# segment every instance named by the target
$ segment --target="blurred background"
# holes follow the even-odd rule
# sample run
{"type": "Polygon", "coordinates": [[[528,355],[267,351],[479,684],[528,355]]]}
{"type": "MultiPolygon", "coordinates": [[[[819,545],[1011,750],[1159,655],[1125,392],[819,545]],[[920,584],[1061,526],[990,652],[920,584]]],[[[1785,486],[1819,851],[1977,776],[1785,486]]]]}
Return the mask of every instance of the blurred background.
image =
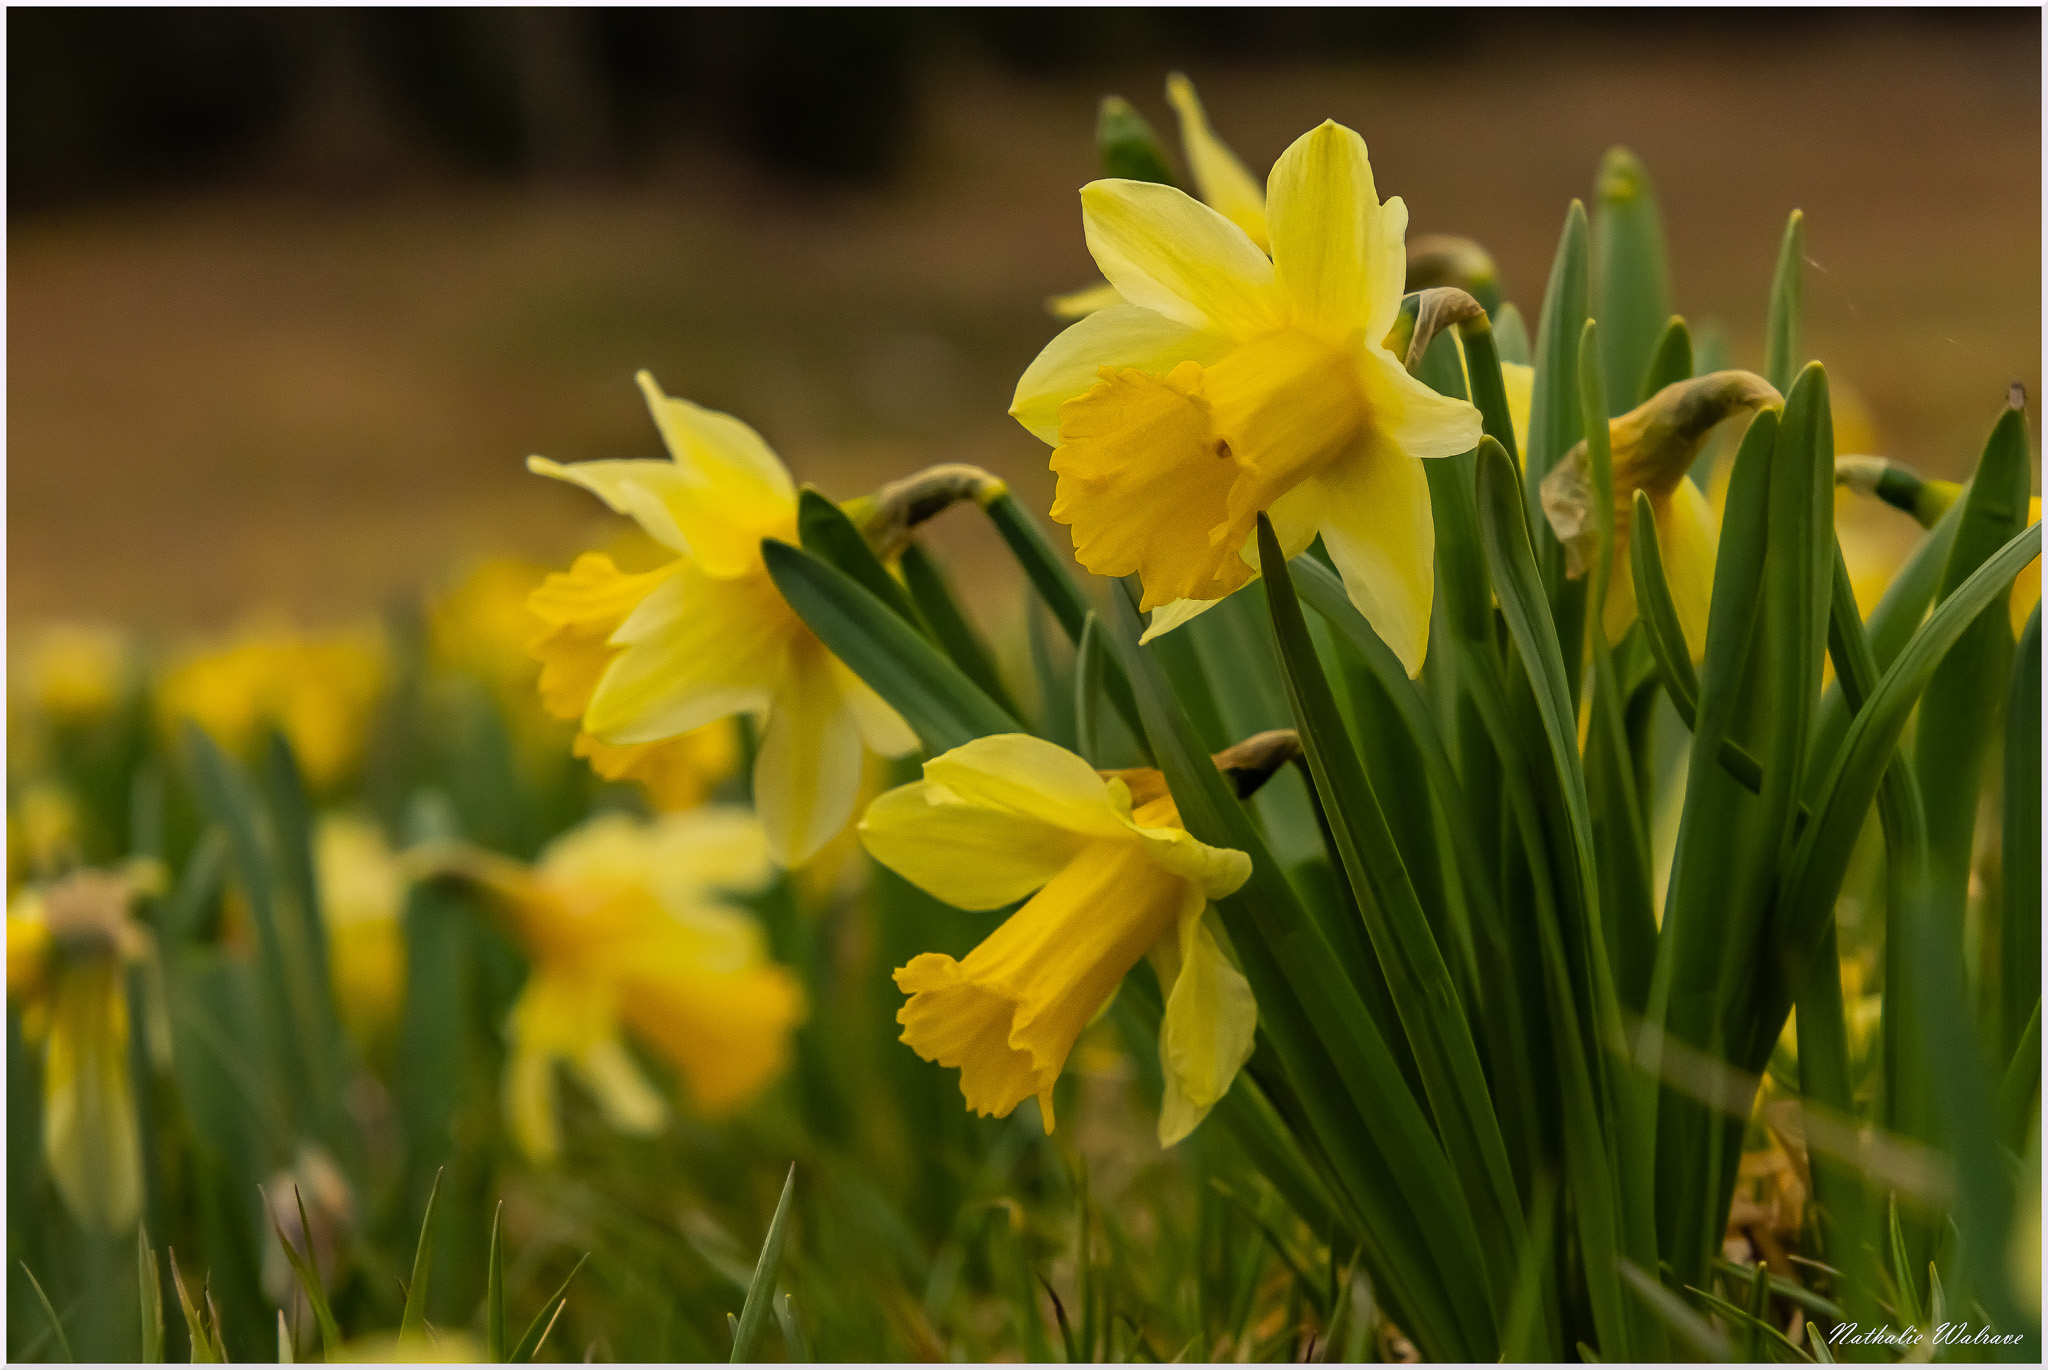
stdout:
{"type": "MultiPolygon", "coordinates": [[[[1487,244],[1532,324],[1567,201],[1588,194],[1601,151],[1621,141],[1644,157],[1662,197],[1678,309],[1724,330],[1737,365],[1759,365],[1765,298],[1786,213],[1807,211],[1809,347],[1862,402],[1876,450],[1944,476],[1968,472],[2012,379],[2040,392],[2040,17],[2038,12],[1026,11],[15,10],[8,21],[8,621],[109,617],[158,635],[218,630],[259,609],[314,623],[351,618],[487,554],[563,562],[605,520],[588,496],[523,472],[527,453],[572,460],[659,452],[631,375],[645,365],[670,391],[747,417],[803,477],[844,499],[929,461],[968,460],[1003,473],[1038,510],[1050,503],[1045,450],[1004,415],[1016,376],[1054,329],[1043,298],[1091,282],[1074,191],[1096,173],[1091,132],[1100,95],[1126,94],[1176,143],[1161,86],[1171,68],[1195,77],[1217,129],[1256,172],[1324,116],[1365,133],[1383,193],[1405,196],[1415,230],[1466,233],[1487,244]]],[[[963,516],[934,530],[962,585],[1001,621],[1015,597],[1006,578],[975,576],[983,530],[963,516]]]]}

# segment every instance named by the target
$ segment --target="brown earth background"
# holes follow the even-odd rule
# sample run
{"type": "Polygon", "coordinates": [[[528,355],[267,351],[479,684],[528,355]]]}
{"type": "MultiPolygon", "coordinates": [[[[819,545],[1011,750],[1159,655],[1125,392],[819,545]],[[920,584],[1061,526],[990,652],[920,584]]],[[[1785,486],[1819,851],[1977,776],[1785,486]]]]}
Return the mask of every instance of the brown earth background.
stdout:
{"type": "MultiPolygon", "coordinates": [[[[1386,60],[1150,55],[1035,76],[973,49],[940,53],[910,83],[916,109],[900,164],[886,179],[848,188],[790,179],[708,141],[679,137],[628,172],[479,174],[445,166],[358,179],[251,174],[68,197],[10,213],[8,256],[8,611],[10,632],[51,618],[116,620],[160,636],[223,628],[259,610],[318,624],[353,618],[491,554],[562,562],[610,526],[588,496],[524,473],[529,452],[566,460],[658,454],[631,375],[644,365],[671,391],[746,417],[804,478],[843,499],[930,461],[970,461],[996,470],[1042,511],[1051,499],[1045,449],[1005,416],[1015,377],[1054,330],[1043,297],[1093,280],[1074,192],[1093,175],[1092,129],[1098,97],[1121,91],[1171,135],[1161,82],[1173,64],[1194,75],[1219,132],[1260,172],[1299,133],[1327,116],[1361,130],[1383,193],[1406,197],[1414,230],[1465,233],[1487,244],[1531,323],[1568,201],[1588,194],[1602,150],[1621,142],[1645,159],[1663,201],[1677,308],[1725,330],[1736,364],[1759,366],[1766,291],[1786,213],[1808,216],[1807,346],[1867,407],[1880,450],[1936,475],[1966,475],[2013,379],[2039,395],[2041,364],[2041,125],[2039,13],[1959,25],[1891,15],[1800,27],[1755,10],[1746,26],[1548,30],[1525,15],[1508,38],[1386,60]]],[[[979,524],[955,514],[934,532],[969,597],[1002,622],[1021,596],[979,524]]],[[[1904,518],[1858,510],[1880,538],[1910,539],[1904,518]]]]}

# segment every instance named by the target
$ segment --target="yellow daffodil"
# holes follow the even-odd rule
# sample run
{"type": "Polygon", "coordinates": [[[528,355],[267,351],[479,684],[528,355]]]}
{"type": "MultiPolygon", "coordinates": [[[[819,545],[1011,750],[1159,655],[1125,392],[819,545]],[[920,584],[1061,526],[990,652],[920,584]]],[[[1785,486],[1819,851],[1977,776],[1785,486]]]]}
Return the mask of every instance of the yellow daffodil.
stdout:
{"type": "Polygon", "coordinates": [[[167,673],[160,688],[159,707],[167,721],[193,720],[227,751],[247,755],[258,745],[267,728],[276,727],[288,739],[312,789],[331,792],[357,766],[387,674],[382,640],[373,629],[315,635],[255,629],[224,646],[189,654],[167,673]]]}
{"type": "Polygon", "coordinates": [[[8,817],[8,857],[10,888],[26,879],[51,879],[78,863],[80,855],[81,817],[76,800],[64,785],[52,779],[37,779],[13,787],[8,817]]]}
{"type": "MultiPolygon", "coordinates": [[[[565,466],[532,457],[531,470],[580,485],[637,523],[675,558],[643,574],[622,573],[604,554],[584,554],[568,572],[551,576],[533,596],[532,608],[549,627],[531,648],[542,662],[541,695],[558,715],[574,710],[591,741],[583,747],[601,773],[626,775],[641,765],[668,765],[618,751],[682,739],[740,712],[765,720],[753,776],[754,801],[777,861],[800,865],[848,823],[860,782],[863,746],[892,757],[914,749],[917,741],[900,717],[824,647],[783,600],[766,571],[759,547],[764,537],[796,541],[796,492],[787,470],[759,435],[737,419],[665,395],[645,372],[638,377],[671,459],[592,461],[565,466]]],[[[716,739],[698,739],[687,765],[698,766],[716,739]]]]}
{"type": "Polygon", "coordinates": [[[127,879],[106,872],[82,870],[41,891],[24,891],[11,901],[7,915],[8,991],[19,1007],[24,1037],[43,1049],[43,1139],[45,1159],[64,1203],[82,1225],[107,1232],[123,1232],[135,1223],[141,1200],[141,1168],[134,1087],[131,1074],[127,964],[147,950],[146,934],[127,917],[133,892],[127,879]]]}
{"type": "Polygon", "coordinates": [[[1071,526],[1081,563],[1100,575],[1140,575],[1153,636],[1179,624],[1253,578],[1255,515],[1269,511],[1286,555],[1298,554],[1321,534],[1352,599],[1413,674],[1424,659],[1432,596],[1434,531],[1421,459],[1469,451],[1481,433],[1476,409],[1428,389],[1384,345],[1404,290],[1406,205],[1379,201],[1363,139],[1328,121],[1297,140],[1272,168],[1266,204],[1268,255],[1239,223],[1174,188],[1136,181],[1098,180],[1081,191],[1089,251],[1126,303],[1087,316],[1053,339],[1020,379],[1011,413],[1055,449],[1050,464],[1059,477],[1053,518],[1071,526]]]}
{"type": "Polygon", "coordinates": [[[876,799],[859,826],[863,841],[875,859],[938,899],[967,910],[988,910],[1029,899],[961,962],[936,952],[919,955],[894,973],[910,1000],[898,1014],[903,1040],[924,1058],[961,1071],[961,1091],[974,1112],[1001,1117],[1035,1095],[1047,1130],[1053,1128],[1053,1087],[1080,1033],[1109,1000],[1137,959],[1151,953],[1166,1000],[1159,1044],[1167,1088],[1158,1131],[1164,1146],[1184,1138],[1224,1094],[1252,1047],[1257,1012],[1248,986],[1203,920],[1207,902],[1235,891],[1251,874],[1243,852],[1208,847],[1186,833],[1158,771],[1099,772],[1055,744],[1021,733],[980,738],[924,763],[923,779],[876,799]]]}
{"type": "Polygon", "coordinates": [[[475,853],[458,863],[494,890],[532,968],[511,1016],[506,1102],[512,1129],[529,1156],[545,1161],[559,1153],[555,1066],[564,1064],[591,1094],[610,1126],[628,1133],[654,1132],[667,1118],[667,1105],[625,1047],[626,1030],[674,1067],[696,1106],[707,1113],[725,1113],[748,1101],[779,1073],[788,1055],[790,1033],[804,1015],[802,990],[785,969],[769,960],[758,924],[729,904],[731,896],[763,886],[772,871],[762,827],[743,809],[708,807],[643,823],[616,813],[595,818],[552,844],[532,870],[475,853]]]}
{"type": "MultiPolygon", "coordinates": [[[[1718,537],[1718,518],[1710,501],[1686,474],[1712,429],[1733,415],[1783,403],[1777,391],[1761,378],[1744,371],[1722,371],[1669,385],[1635,409],[1609,421],[1615,515],[1613,561],[1602,618],[1608,641],[1618,641],[1636,618],[1636,601],[1627,550],[1634,495],[1639,489],[1649,497],[1664,571],[1687,644],[1695,661],[1702,660],[1718,537]]],[[[1589,571],[1597,542],[1590,460],[1583,439],[1545,478],[1540,489],[1544,511],[1557,537],[1565,545],[1568,574],[1576,578],[1589,571]]]]}
{"type": "Polygon", "coordinates": [[[32,711],[60,723],[83,723],[107,716],[132,687],[134,658],[129,638],[119,630],[101,625],[55,623],[30,636],[27,647],[17,659],[12,691],[32,711]]]}
{"type": "Polygon", "coordinates": [[[344,1023],[359,1040],[377,1039],[395,1023],[402,1003],[405,978],[405,946],[402,923],[406,879],[377,824],[354,814],[335,813],[322,816],[316,829],[314,857],[319,898],[328,938],[330,970],[336,1001],[344,1023]]]}

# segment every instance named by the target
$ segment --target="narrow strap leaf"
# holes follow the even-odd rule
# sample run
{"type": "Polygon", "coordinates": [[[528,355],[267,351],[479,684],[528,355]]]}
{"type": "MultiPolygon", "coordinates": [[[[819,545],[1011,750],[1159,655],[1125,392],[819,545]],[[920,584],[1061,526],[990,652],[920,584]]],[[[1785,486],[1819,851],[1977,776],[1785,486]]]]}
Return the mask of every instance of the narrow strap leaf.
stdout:
{"type": "Polygon", "coordinates": [[[579,1258],[561,1284],[544,1304],[531,1322],[508,1358],[509,1363],[530,1363],[538,1352],[565,1306],[568,1289],[588,1258],[587,1253],[579,1258]]]}
{"type": "Polygon", "coordinates": [[[792,1163],[752,1275],[735,1331],[730,1359],[733,1364],[756,1360],[760,1342],[765,1331],[791,1219],[796,1166],[792,1163]]]}
{"type": "Polygon", "coordinates": [[[425,1208],[402,1313],[399,1335],[401,1341],[426,1335],[426,1309],[432,1261],[434,1211],[444,1170],[437,1169],[425,1208]]]}

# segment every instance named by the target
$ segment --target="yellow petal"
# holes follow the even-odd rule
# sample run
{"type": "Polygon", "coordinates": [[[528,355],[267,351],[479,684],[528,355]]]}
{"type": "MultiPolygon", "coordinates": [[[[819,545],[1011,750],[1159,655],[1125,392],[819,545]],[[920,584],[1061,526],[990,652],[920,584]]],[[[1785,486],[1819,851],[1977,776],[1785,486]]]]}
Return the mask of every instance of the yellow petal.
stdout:
{"type": "Polygon", "coordinates": [[[1049,298],[1047,302],[1048,311],[1058,318],[1076,319],[1123,304],[1124,300],[1114,287],[1105,282],[1049,298]]]}
{"type": "Polygon", "coordinates": [[[676,517],[675,508],[688,497],[689,483],[673,462],[654,459],[615,459],[563,464],[538,456],[530,456],[526,462],[530,472],[580,486],[595,495],[615,512],[631,518],[654,540],[677,554],[688,554],[692,549],[676,517]]]}
{"type": "Polygon", "coordinates": [[[1279,322],[1280,299],[1275,288],[1272,263],[1239,227],[1214,210],[1177,189],[1154,183],[1125,180],[1100,180],[1082,189],[1084,230],[1089,250],[1108,281],[1133,305],[1148,308],[1191,327],[1210,327],[1238,337],[1256,336],[1279,322]]]}
{"type": "Polygon", "coordinates": [[[1019,732],[981,737],[927,761],[922,769],[925,781],[942,787],[961,802],[1085,835],[1122,836],[1127,830],[1128,792],[1113,788],[1084,759],[1049,741],[1019,732]]]}
{"type": "Polygon", "coordinates": [[[6,918],[6,980],[8,998],[22,1002],[39,994],[44,984],[50,961],[51,939],[47,924],[40,912],[40,899],[25,891],[12,899],[6,918]]]}
{"type": "Polygon", "coordinates": [[[897,712],[855,673],[835,657],[830,662],[836,685],[855,720],[864,744],[871,750],[885,757],[899,757],[918,750],[921,744],[916,734],[897,712]]]}
{"type": "Polygon", "coordinates": [[[1159,1049],[1165,1086],[1158,1129],[1161,1146],[1172,1146],[1189,1135],[1227,1091],[1254,1048],[1258,1009],[1247,981],[1227,957],[1203,917],[1203,906],[1197,897],[1179,920],[1177,928],[1154,949],[1154,961],[1167,996],[1160,1030],[1159,1049]]]}
{"type": "Polygon", "coordinates": [[[1458,455],[1475,449],[1483,432],[1478,410],[1468,402],[1440,394],[1411,375],[1383,346],[1373,345],[1364,350],[1362,368],[1363,390],[1377,440],[1408,456],[1424,459],[1458,455]]]}
{"type": "Polygon", "coordinates": [[[2036,558],[2021,569],[2016,578],[2009,599],[2010,620],[2015,639],[2023,635],[2028,621],[2041,599],[2041,560],[2036,558]]]}
{"type": "Polygon", "coordinates": [[[1107,839],[1089,843],[1051,882],[961,962],[937,953],[921,954],[895,973],[896,983],[912,998],[898,1013],[904,1041],[926,1059],[961,1071],[961,1087],[969,1107],[978,1113],[1007,1116],[1022,1099],[1037,1095],[1048,1132],[1053,1126],[1052,1089],[1076,1039],[1145,950],[1169,930],[1188,901],[1187,883],[1162,871],[1136,841],[1107,839]]]}
{"type": "Polygon", "coordinates": [[[615,650],[608,644],[611,636],[643,598],[671,572],[672,566],[633,576],[620,572],[609,557],[596,552],[580,555],[567,573],[551,573],[527,599],[529,611],[548,626],[528,644],[528,653],[542,663],[538,686],[543,705],[555,716],[567,719],[581,718],[615,650]]]}
{"type": "Polygon", "coordinates": [[[806,632],[764,571],[732,579],[707,576],[685,562],[643,599],[610,640],[622,649],[605,670],[584,718],[584,727],[604,741],[615,744],[653,741],[692,731],[735,712],[764,710],[787,670],[793,643],[806,632]]]}
{"type": "Polygon", "coordinates": [[[1146,628],[1140,639],[1141,646],[1182,625],[1223,601],[1218,599],[1179,599],[1160,606],[1152,611],[1146,628]]]}
{"type": "Polygon", "coordinates": [[[671,953],[654,944],[639,959],[638,968],[623,981],[625,1014],[635,1033],[674,1065],[697,1109],[714,1115],[729,1112],[755,1097],[782,1072],[789,1058],[791,1033],[806,1015],[802,991],[785,967],[757,963],[733,971],[708,968],[693,951],[679,943],[671,953]]]}
{"type": "Polygon", "coordinates": [[[1529,437],[1530,418],[1533,402],[1534,366],[1510,362],[1501,362],[1500,369],[1509,409],[1512,430],[1516,439],[1518,464],[1526,466],[1529,437]]]}
{"type": "Polygon", "coordinates": [[[1233,849],[1210,847],[1180,828],[1177,813],[1172,816],[1172,826],[1152,826],[1159,820],[1141,810],[1134,823],[1144,841],[1147,853],[1163,869],[1186,880],[1200,893],[1210,899],[1224,898],[1242,886],[1251,874],[1251,861],[1246,853],[1233,849]]]}
{"type": "Polygon", "coordinates": [[[803,864],[840,831],[851,817],[861,778],[862,744],[857,720],[844,701],[832,673],[833,662],[823,645],[806,634],[791,645],[789,668],[773,698],[753,772],[754,802],[775,859],[787,868],[803,864]]]}
{"type": "Polygon", "coordinates": [[[668,491],[669,508],[696,561],[713,575],[738,575],[759,566],[759,539],[769,535],[793,540],[796,500],[793,483],[781,461],[753,429],[735,417],[664,395],[650,374],[642,370],[636,377],[678,472],[680,482],[668,491]]]}
{"type": "MultiPolygon", "coordinates": [[[[1703,661],[1718,538],[1718,521],[1706,497],[1690,479],[1681,479],[1668,497],[1651,501],[1664,573],[1689,652],[1695,663],[1703,661]]],[[[1628,551],[1628,524],[1617,522],[1614,568],[1602,622],[1610,642],[1618,641],[1636,619],[1637,611],[1628,551]]]]}
{"type": "Polygon", "coordinates": [[[659,1131],[667,1121],[669,1109],[617,1038],[606,1038],[592,1045],[570,1063],[574,1073],[595,1100],[607,1125],[619,1132],[635,1135],[648,1135],[659,1131]]]}
{"type": "Polygon", "coordinates": [[[1241,471],[1226,445],[1219,447],[1198,364],[1185,361],[1162,380],[1133,369],[1105,373],[1100,384],[1062,408],[1058,446],[1050,462],[1058,480],[1052,518],[1072,527],[1078,561],[1102,577],[1138,574],[1144,586],[1143,611],[1181,599],[1216,599],[1248,581],[1251,573],[1239,553],[1252,524],[1249,515],[1230,521],[1230,493],[1241,471]]]}
{"type": "Polygon", "coordinates": [[[1192,82],[1179,72],[1168,76],[1166,92],[1178,115],[1184,151],[1200,198],[1243,230],[1260,249],[1268,248],[1266,193],[1233,152],[1212,132],[1192,82]]]}
{"type": "Polygon", "coordinates": [[[1434,584],[1434,529],[1427,479],[1419,460],[1373,445],[1347,455],[1291,497],[1290,522],[1313,516],[1352,602],[1401,661],[1411,677],[1419,672],[1426,652],[1434,584]]]}
{"type": "Polygon", "coordinates": [[[1398,312],[1405,281],[1405,208],[1397,199],[1382,210],[1364,142],[1354,131],[1328,121],[1294,141],[1275,164],[1270,179],[1269,212],[1275,270],[1297,322],[1336,339],[1357,335],[1375,343],[1386,334],[1398,312]]]}
{"type": "Polygon", "coordinates": [[[129,1072],[129,1019],[122,969],[112,957],[72,965],[58,974],[50,1012],[44,1069],[44,1155],[63,1201],[83,1226],[109,1232],[122,1233],[134,1224],[141,1202],[140,1156],[133,1088],[129,1072]]]}
{"type": "Polygon", "coordinates": [[[558,1158],[561,1147],[554,1055],[525,1046],[515,1040],[508,1054],[503,1095],[507,1126],[525,1157],[537,1163],[546,1164],[558,1158]]]}
{"type": "Polygon", "coordinates": [[[1183,361],[1213,362],[1235,345],[1227,335],[1178,322],[1150,309],[1119,303],[1087,316],[1058,334],[1035,358],[1019,380],[1009,412],[1029,431],[1050,445],[1059,443],[1060,406],[1095,387],[1102,367],[1165,374],[1183,361]]]}
{"type": "Polygon", "coordinates": [[[941,785],[922,781],[896,788],[876,798],[858,825],[862,843],[877,861],[937,899],[958,908],[978,911],[1000,908],[1030,895],[1053,878],[1075,855],[1088,838],[1039,819],[967,802],[941,785]]]}
{"type": "Polygon", "coordinates": [[[740,755],[734,728],[730,720],[722,720],[658,742],[621,745],[606,744],[587,732],[577,734],[571,753],[589,760],[592,770],[606,779],[635,781],[642,786],[651,807],[657,812],[676,812],[702,805],[712,788],[734,771],[740,755]]]}
{"type": "Polygon", "coordinates": [[[649,827],[647,882],[671,911],[697,899],[696,891],[706,889],[746,894],[758,891],[774,877],[766,836],[756,816],[739,806],[720,805],[664,816],[649,827]]]}

